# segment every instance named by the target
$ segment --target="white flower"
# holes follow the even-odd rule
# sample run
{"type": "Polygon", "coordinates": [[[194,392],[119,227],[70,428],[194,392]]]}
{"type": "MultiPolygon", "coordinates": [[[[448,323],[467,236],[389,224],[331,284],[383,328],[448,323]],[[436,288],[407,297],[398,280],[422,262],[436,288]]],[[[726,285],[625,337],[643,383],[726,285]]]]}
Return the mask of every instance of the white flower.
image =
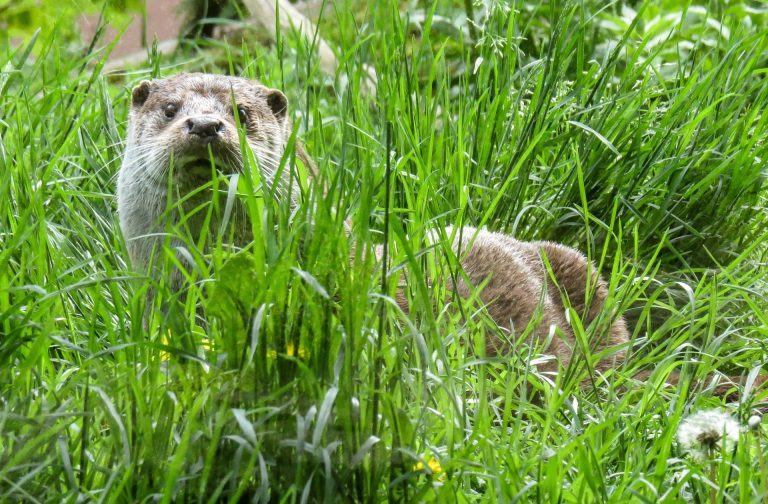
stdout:
{"type": "Polygon", "coordinates": [[[678,428],[677,436],[680,447],[685,451],[689,452],[694,460],[701,462],[708,460],[716,453],[723,449],[727,452],[732,451],[738,441],[740,426],[729,414],[716,410],[705,410],[693,414],[682,421],[678,428]]]}

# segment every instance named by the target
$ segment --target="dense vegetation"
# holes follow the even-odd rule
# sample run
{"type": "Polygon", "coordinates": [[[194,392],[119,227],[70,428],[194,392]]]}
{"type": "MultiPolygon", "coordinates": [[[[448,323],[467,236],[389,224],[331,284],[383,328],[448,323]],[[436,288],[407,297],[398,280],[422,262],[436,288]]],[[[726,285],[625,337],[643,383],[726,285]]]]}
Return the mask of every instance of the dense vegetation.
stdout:
{"type": "MultiPolygon", "coordinates": [[[[674,440],[681,421],[692,412],[721,406],[708,376],[743,375],[726,410],[743,424],[766,395],[752,385],[766,357],[768,326],[764,165],[768,158],[767,11],[741,2],[698,4],[671,2],[550,2],[543,5],[439,2],[401,9],[400,2],[328,3],[321,31],[340,51],[339,75],[326,76],[315,66],[307,43],[287,35],[273,47],[203,41],[170,59],[153,55],[146,67],[123,73],[101,72],[109,48],[84,54],[60,47],[57,30],[46,30],[14,45],[5,40],[0,72],[0,501],[61,502],[236,501],[241,498],[283,501],[522,501],[560,502],[760,501],[768,495],[762,427],[741,433],[739,442],[706,461],[687,456],[674,440]],[[287,92],[297,132],[322,172],[296,213],[270,196],[249,199],[257,239],[235,257],[220,246],[207,250],[188,242],[190,288],[183,302],[164,285],[131,271],[118,225],[113,197],[132,83],[184,70],[248,75],[287,92]],[[521,341],[504,358],[483,356],[484,339],[500,334],[475,302],[452,298],[442,286],[458,266],[447,247],[428,245],[425,233],[448,225],[484,226],[525,239],[551,239],[585,250],[611,285],[609,308],[626,312],[633,335],[628,360],[604,375],[588,375],[596,357],[585,343],[571,366],[554,377],[536,372],[544,348],[521,341]],[[404,314],[391,299],[399,285],[406,285],[412,311],[404,314]],[[365,249],[386,242],[387,259],[379,265],[365,249]],[[678,386],[664,385],[675,369],[682,374],[678,386]],[[352,253],[345,220],[358,247],[352,253]],[[150,288],[159,294],[147,308],[150,288]]],[[[594,331],[570,313],[582,342],[594,331]]]]}

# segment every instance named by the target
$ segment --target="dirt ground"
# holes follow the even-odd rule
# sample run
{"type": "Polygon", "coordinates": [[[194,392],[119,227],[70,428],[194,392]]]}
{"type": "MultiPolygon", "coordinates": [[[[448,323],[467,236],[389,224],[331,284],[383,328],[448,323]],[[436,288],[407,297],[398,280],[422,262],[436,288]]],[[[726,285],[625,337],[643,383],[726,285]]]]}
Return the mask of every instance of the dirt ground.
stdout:
{"type": "MultiPolygon", "coordinates": [[[[181,0],[149,0],[147,4],[147,40],[142,42],[141,31],[141,20],[139,15],[135,15],[132,21],[111,54],[110,59],[119,58],[142,50],[153,42],[155,35],[159,42],[177,37],[182,21],[182,16],[178,10],[181,0]]],[[[97,27],[98,15],[82,15],[80,22],[81,35],[84,42],[90,41],[97,27]]],[[[123,27],[110,26],[107,30],[105,42],[113,40],[123,27]]]]}

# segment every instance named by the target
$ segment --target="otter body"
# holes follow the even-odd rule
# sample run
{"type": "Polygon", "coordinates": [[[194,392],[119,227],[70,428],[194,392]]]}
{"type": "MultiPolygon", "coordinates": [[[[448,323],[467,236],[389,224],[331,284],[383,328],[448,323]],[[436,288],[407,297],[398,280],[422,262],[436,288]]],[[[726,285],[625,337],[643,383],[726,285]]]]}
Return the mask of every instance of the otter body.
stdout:
{"type": "MultiPolygon", "coordinates": [[[[125,154],[118,181],[118,207],[122,229],[133,265],[146,270],[152,261],[152,253],[160,250],[169,225],[183,224],[196,242],[205,225],[205,213],[194,210],[213,194],[198,189],[212,178],[211,155],[217,170],[226,174],[243,173],[244,166],[237,127],[238,121],[243,127],[247,141],[265,180],[278,196],[295,200],[288,168],[277,174],[292,129],[287,114],[287,99],[281,92],[247,79],[203,74],[181,74],[167,79],[141,82],[133,91],[125,154]]],[[[565,315],[564,296],[586,323],[596,318],[607,296],[606,285],[583,255],[575,249],[548,242],[523,242],[506,235],[464,227],[451,244],[466,273],[451,287],[464,297],[470,296],[471,286],[484,285],[479,297],[499,327],[522,331],[532,319],[538,320],[531,337],[551,341],[550,350],[565,365],[573,354],[575,338],[565,315]],[[545,256],[558,283],[553,283],[544,265],[545,256]]],[[[619,315],[600,332],[594,345],[599,349],[628,342],[628,337],[624,321],[619,315]]],[[[252,238],[246,208],[236,207],[232,219],[234,246],[245,246],[252,238]]],[[[296,154],[314,175],[313,164],[296,142],[296,154]]],[[[505,350],[500,340],[488,344],[488,352],[492,354],[505,350]]],[[[401,291],[397,301],[407,308],[401,291]]],[[[178,277],[171,285],[181,287],[178,277]]],[[[609,367],[612,363],[604,363],[597,368],[609,367]]]]}
{"type": "MultiPolygon", "coordinates": [[[[489,314],[500,327],[519,333],[526,330],[531,319],[537,320],[530,337],[543,342],[551,340],[549,350],[564,366],[568,365],[576,347],[574,335],[566,316],[566,298],[571,308],[579,315],[585,327],[599,316],[608,294],[606,282],[597,274],[596,269],[580,251],[560,244],[543,241],[526,242],[515,239],[508,235],[466,227],[456,230],[449,227],[445,230],[447,236],[454,235],[452,249],[460,260],[467,280],[460,277],[453,287],[463,297],[469,297],[474,286],[484,285],[479,295],[489,314]],[[553,282],[545,261],[555,278],[553,282]]],[[[609,368],[623,358],[629,337],[623,317],[607,317],[606,322],[599,327],[591,344],[592,351],[616,346],[613,358],[598,362],[596,369],[601,370],[609,368]]],[[[503,342],[491,340],[487,342],[486,352],[491,355],[508,351],[503,342]]],[[[539,367],[543,370],[554,370],[558,366],[555,361],[539,367]]]]}

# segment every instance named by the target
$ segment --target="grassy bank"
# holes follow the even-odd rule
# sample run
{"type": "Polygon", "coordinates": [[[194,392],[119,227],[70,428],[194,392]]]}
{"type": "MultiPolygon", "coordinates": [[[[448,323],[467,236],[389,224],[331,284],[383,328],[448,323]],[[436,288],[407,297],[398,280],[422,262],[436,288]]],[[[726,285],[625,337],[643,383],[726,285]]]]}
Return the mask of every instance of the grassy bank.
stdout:
{"type": "MultiPolygon", "coordinates": [[[[736,447],[704,463],[687,456],[675,440],[679,424],[689,413],[721,406],[707,376],[744,375],[728,411],[743,424],[763,398],[750,384],[764,362],[768,327],[764,166],[767,157],[766,14],[743,6],[627,5],[590,2],[517,9],[475,6],[476,24],[467,23],[465,6],[445,2],[403,15],[392,2],[375,2],[367,9],[326,5],[323,30],[339,48],[342,64],[337,79],[321,74],[304,43],[287,35],[274,47],[205,43],[123,74],[101,72],[106,50],[82,56],[60,47],[56,32],[40,34],[6,50],[0,63],[0,500],[142,502],[239,500],[506,502],[759,501],[767,496],[762,428],[743,432],[736,447]],[[166,286],[131,270],[117,221],[114,195],[132,83],[183,70],[246,74],[288,95],[297,133],[319,166],[320,176],[295,214],[267,194],[251,200],[256,240],[235,259],[219,248],[209,253],[188,242],[191,287],[183,303],[166,286]],[[536,372],[544,349],[519,341],[507,357],[485,358],[482,343],[500,332],[475,303],[454,298],[440,286],[456,274],[457,262],[442,243],[430,247],[425,233],[449,225],[468,225],[576,246],[590,256],[612,287],[608,306],[626,312],[632,334],[628,360],[602,376],[588,376],[596,358],[587,347],[555,378],[536,372]],[[411,311],[404,314],[392,300],[399,285],[407,285],[411,311]],[[381,265],[363,250],[386,242],[388,259],[381,265]],[[359,247],[351,263],[345,219],[359,247]],[[677,387],[663,384],[673,370],[682,373],[677,387]],[[371,91],[366,64],[376,70],[377,83],[371,91]],[[210,317],[206,325],[195,318],[200,305],[210,317]],[[154,307],[146,308],[150,287],[158,293],[154,307]],[[646,381],[632,378],[643,369],[651,374],[646,381]]],[[[584,342],[594,331],[571,313],[575,331],[584,342]]]]}

